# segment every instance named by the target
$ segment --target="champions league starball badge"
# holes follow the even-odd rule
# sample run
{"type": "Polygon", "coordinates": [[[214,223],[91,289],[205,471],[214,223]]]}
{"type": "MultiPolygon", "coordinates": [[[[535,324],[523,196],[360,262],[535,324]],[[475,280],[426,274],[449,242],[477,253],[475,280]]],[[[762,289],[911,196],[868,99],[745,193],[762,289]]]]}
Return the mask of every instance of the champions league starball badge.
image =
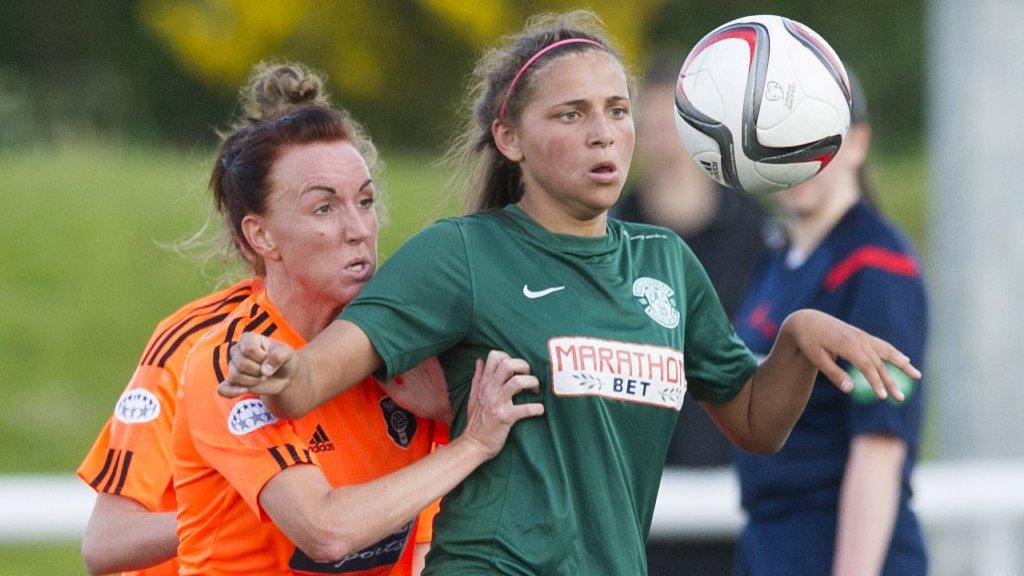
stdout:
{"type": "Polygon", "coordinates": [[[228,417],[227,425],[231,433],[237,436],[245,435],[260,428],[277,422],[277,418],[271,414],[259,398],[247,398],[235,404],[228,417]]]}
{"type": "Polygon", "coordinates": [[[146,422],[156,419],[161,411],[161,405],[157,397],[150,391],[143,389],[134,389],[124,392],[117,402],[114,411],[114,416],[120,421],[127,424],[137,424],[146,422]]]}

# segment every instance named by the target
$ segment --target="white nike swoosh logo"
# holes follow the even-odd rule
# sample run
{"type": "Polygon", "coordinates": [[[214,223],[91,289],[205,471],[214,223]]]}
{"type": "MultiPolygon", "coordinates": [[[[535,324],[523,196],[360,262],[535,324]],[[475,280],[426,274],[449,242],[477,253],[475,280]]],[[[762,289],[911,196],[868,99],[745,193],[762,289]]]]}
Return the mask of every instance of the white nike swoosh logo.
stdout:
{"type": "Polygon", "coordinates": [[[534,299],[542,297],[561,290],[565,289],[565,286],[558,286],[545,289],[538,291],[533,291],[529,290],[528,285],[524,284],[523,289],[523,295],[530,299],[534,299]]]}

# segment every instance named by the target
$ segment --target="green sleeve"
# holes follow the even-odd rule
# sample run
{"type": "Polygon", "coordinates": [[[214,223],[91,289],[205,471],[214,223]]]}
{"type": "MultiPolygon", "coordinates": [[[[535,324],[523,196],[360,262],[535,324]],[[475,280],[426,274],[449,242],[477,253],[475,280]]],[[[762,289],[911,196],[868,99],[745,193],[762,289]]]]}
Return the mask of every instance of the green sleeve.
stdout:
{"type": "Polygon", "coordinates": [[[445,220],[432,225],[412,238],[392,255],[356,299],[345,308],[339,317],[357,324],[367,335],[384,362],[384,368],[377,373],[378,378],[388,379],[404,372],[426,359],[452,347],[467,335],[473,322],[472,284],[463,234],[457,220],[445,220]]]}
{"type": "Polygon", "coordinates": [[[731,400],[741,389],[757,368],[757,363],[753,354],[736,334],[704,269],[690,249],[680,241],[685,279],[686,305],[686,318],[684,352],[685,371],[689,390],[695,399],[719,404],[731,400]]]}

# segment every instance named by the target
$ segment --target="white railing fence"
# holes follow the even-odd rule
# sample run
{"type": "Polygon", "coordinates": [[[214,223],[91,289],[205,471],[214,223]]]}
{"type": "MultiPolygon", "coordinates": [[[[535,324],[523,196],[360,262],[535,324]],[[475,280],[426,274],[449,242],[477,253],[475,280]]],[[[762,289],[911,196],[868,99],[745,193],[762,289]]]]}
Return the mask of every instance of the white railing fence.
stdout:
{"type": "MultiPolygon", "coordinates": [[[[959,461],[955,462],[927,462],[919,465],[912,480],[914,492],[914,508],[926,529],[933,576],[1024,576],[1024,463],[1001,461],[959,461]]],[[[736,535],[744,521],[739,504],[739,489],[735,476],[728,469],[705,472],[669,470],[664,473],[650,538],[665,541],[680,539],[719,539],[736,535]]]]}
{"type": "MultiPolygon", "coordinates": [[[[916,510],[927,530],[934,576],[1024,576],[1024,462],[961,461],[956,462],[927,462],[918,466],[913,481],[916,510]]],[[[93,504],[95,494],[75,477],[61,475],[0,476],[0,545],[54,541],[74,541],[80,538],[93,504]]],[[[665,472],[655,512],[651,538],[659,540],[729,538],[735,536],[743,522],[735,476],[729,470],[683,471],[670,469],[665,472]]]]}

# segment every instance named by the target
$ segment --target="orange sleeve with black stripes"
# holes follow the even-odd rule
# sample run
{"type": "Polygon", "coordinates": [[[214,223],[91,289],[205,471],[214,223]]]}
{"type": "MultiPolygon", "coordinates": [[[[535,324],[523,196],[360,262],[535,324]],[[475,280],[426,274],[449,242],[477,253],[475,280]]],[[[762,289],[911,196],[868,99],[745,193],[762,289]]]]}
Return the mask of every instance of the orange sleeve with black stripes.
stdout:
{"type": "Polygon", "coordinates": [[[150,511],[170,511],[175,507],[171,476],[169,449],[169,438],[174,416],[174,398],[177,386],[176,378],[169,372],[160,368],[140,366],[115,407],[115,414],[108,420],[96,441],[77,471],[77,475],[96,491],[128,497],[138,502],[150,511]]]}
{"type": "MultiPolygon", "coordinates": [[[[227,351],[231,341],[204,342],[195,347],[186,364],[179,402],[187,417],[188,431],[197,453],[230,484],[261,519],[266,518],[258,499],[261,490],[271,478],[288,467],[306,464],[319,465],[314,454],[310,452],[290,421],[279,420],[268,411],[258,396],[250,395],[229,399],[218,396],[216,389],[220,379],[219,374],[227,370],[227,351]]],[[[192,495],[216,499],[218,493],[192,495]]]]}
{"type": "Polygon", "coordinates": [[[125,390],[117,402],[113,413],[77,471],[77,475],[97,491],[131,498],[152,511],[170,511],[175,509],[170,458],[170,434],[174,418],[176,395],[182,366],[190,349],[203,333],[226,318],[235,307],[252,293],[255,280],[245,280],[227,288],[191,302],[160,322],[150,339],[135,371],[125,390]]]}

